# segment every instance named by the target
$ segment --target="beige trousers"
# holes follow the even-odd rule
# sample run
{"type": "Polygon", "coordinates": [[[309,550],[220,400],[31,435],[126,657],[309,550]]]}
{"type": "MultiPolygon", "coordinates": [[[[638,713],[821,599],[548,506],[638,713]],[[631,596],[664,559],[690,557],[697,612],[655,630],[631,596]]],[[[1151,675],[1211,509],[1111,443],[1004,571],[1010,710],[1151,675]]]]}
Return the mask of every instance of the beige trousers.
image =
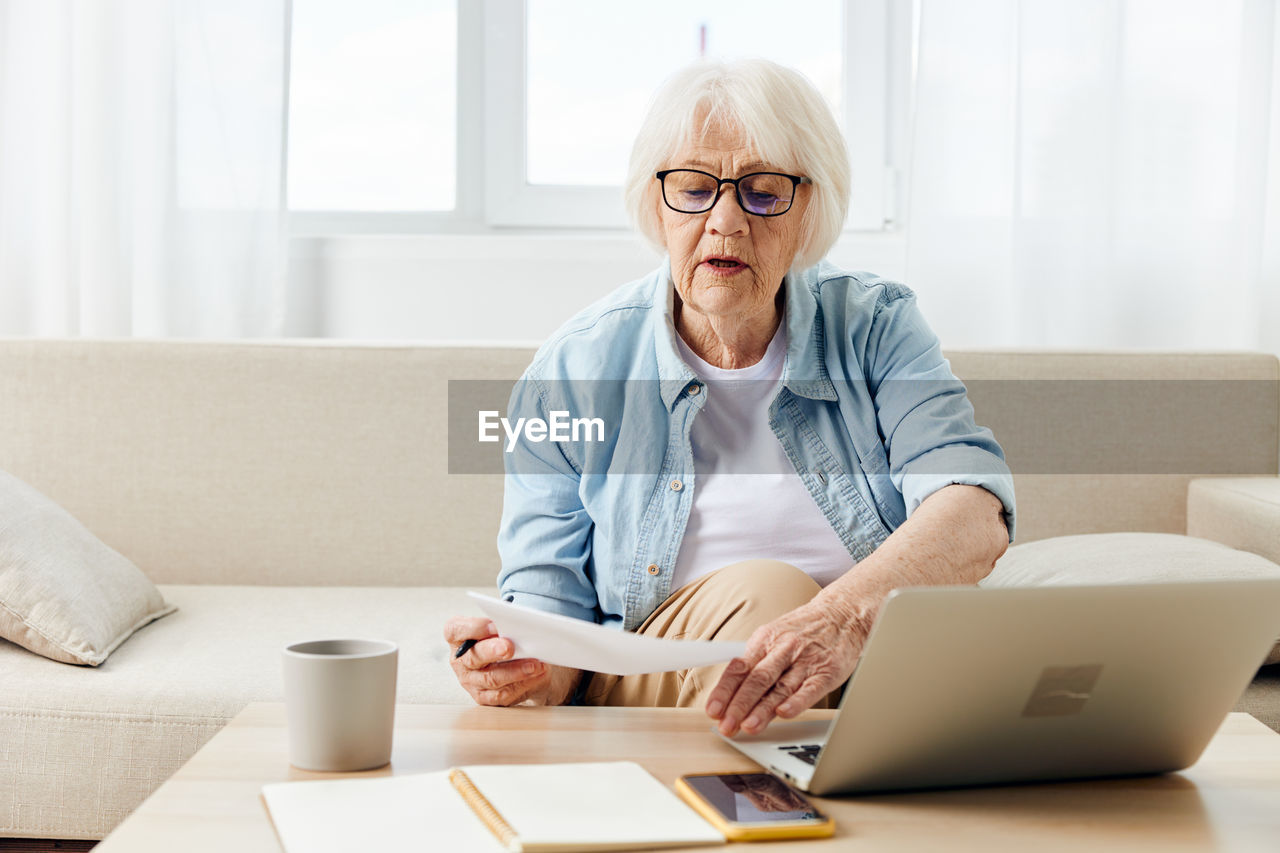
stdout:
{"type": "MultiPolygon", "coordinates": [[[[760,626],[808,602],[821,588],[812,578],[797,568],[782,561],[758,559],[733,564],[691,582],[668,597],[636,631],[640,635],[676,639],[744,641],[760,626]]],[[[583,697],[587,705],[704,707],[727,663],[687,670],[626,676],[594,674],[583,697]]],[[[814,707],[830,707],[825,699],[814,707]]]]}

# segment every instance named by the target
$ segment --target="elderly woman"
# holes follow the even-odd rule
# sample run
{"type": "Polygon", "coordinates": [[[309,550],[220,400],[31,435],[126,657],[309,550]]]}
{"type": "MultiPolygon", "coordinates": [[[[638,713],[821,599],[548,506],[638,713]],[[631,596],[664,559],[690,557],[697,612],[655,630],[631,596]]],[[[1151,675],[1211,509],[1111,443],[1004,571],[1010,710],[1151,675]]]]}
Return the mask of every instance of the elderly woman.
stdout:
{"type": "Polygon", "coordinates": [[[545,417],[553,411],[604,413],[610,430],[604,441],[522,442],[510,455],[499,544],[504,599],[650,636],[746,641],[746,655],[718,667],[618,678],[521,659],[485,618],[454,618],[444,628],[450,645],[479,641],[452,663],[460,683],[479,704],[601,704],[702,706],[724,734],[758,733],[771,721],[825,703],[852,673],[880,605],[896,587],[973,583],[987,574],[1012,539],[1014,503],[1011,478],[999,444],[973,421],[972,409],[907,287],[863,273],[847,273],[821,260],[841,231],[850,195],[845,141],[818,91],[799,74],[766,61],[698,64],[674,76],[657,95],[633,149],[626,191],[628,209],[644,235],[667,253],[664,265],[576,315],[542,346],[511,398],[515,415],[545,417]]]}

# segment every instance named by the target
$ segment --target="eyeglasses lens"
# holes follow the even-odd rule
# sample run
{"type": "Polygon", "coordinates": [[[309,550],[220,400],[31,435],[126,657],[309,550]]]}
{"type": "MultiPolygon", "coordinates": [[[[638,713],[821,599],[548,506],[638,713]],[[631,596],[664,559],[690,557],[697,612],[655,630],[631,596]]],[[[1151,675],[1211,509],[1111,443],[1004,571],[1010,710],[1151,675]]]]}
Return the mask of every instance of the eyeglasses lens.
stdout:
{"type": "Polygon", "coordinates": [[[766,174],[750,175],[739,184],[740,196],[745,209],[751,213],[759,215],[775,215],[785,212],[791,206],[794,187],[789,179],[778,175],[766,174]]]}
{"type": "MultiPolygon", "coordinates": [[[[739,182],[739,199],[747,212],[758,215],[777,215],[788,210],[791,204],[794,188],[792,181],[780,175],[758,174],[746,176],[739,182]]],[[[690,213],[698,213],[711,209],[716,202],[718,186],[716,180],[707,175],[694,171],[679,170],[668,173],[664,179],[663,188],[667,203],[679,211],[690,213]]]]}

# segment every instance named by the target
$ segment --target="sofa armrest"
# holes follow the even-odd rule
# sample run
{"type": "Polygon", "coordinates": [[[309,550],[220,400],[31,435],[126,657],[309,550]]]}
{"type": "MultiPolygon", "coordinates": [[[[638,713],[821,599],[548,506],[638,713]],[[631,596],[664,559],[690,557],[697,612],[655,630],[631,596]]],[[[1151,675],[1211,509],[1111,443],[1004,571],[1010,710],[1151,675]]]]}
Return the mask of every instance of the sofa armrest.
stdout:
{"type": "Polygon", "coordinates": [[[1192,480],[1188,488],[1187,515],[1187,535],[1211,540],[1260,555],[1280,564],[1280,477],[1243,477],[1239,478],[1208,478],[1192,480]]]}

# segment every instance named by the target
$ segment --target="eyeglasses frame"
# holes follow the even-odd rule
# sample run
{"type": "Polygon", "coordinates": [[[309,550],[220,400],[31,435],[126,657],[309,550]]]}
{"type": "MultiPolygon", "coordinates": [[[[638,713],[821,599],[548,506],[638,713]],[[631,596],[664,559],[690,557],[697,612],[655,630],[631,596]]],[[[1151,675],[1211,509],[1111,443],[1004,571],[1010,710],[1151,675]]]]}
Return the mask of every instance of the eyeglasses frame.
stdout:
{"type": "Polygon", "coordinates": [[[766,218],[784,215],[790,210],[794,203],[796,187],[803,184],[812,184],[812,178],[769,171],[751,172],[736,179],[730,178],[721,178],[698,169],[677,168],[656,172],[654,177],[659,181],[664,204],[673,211],[689,215],[700,215],[711,211],[719,201],[720,191],[724,184],[733,185],[737,203],[744,214],[766,218]],[[756,213],[747,209],[741,194],[740,182],[759,175],[771,175],[789,179],[792,183],[793,195],[786,209],[777,213],[756,213]],[[667,200],[665,190],[665,176],[675,172],[692,172],[703,175],[716,181],[717,183],[710,205],[703,210],[695,211],[686,211],[675,207],[667,200]]]}

